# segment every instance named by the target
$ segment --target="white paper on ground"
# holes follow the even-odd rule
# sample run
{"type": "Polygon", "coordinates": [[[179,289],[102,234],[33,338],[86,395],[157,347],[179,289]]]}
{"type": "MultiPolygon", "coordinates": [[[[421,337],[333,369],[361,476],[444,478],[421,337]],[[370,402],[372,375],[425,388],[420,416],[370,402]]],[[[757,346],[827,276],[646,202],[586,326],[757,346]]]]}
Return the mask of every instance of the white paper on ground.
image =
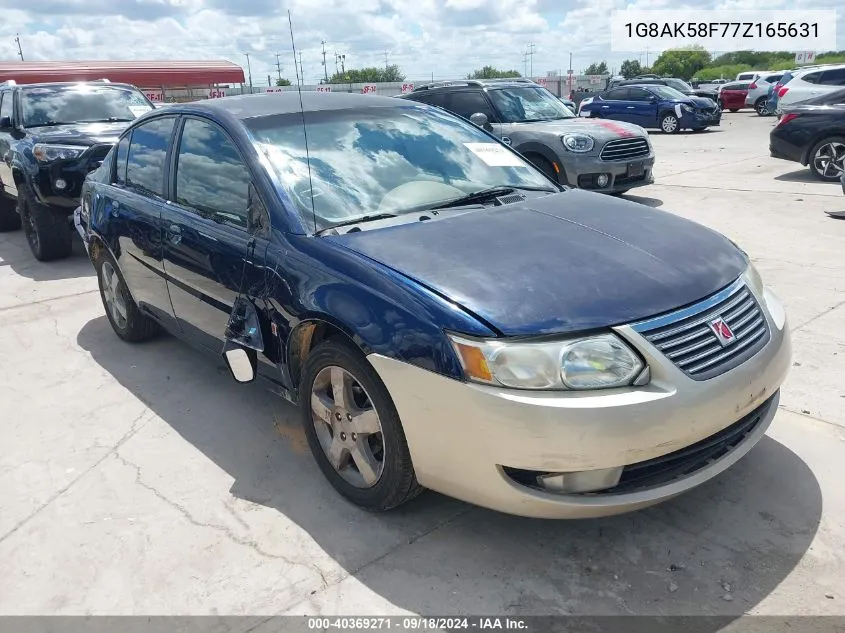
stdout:
{"type": "Polygon", "coordinates": [[[509,151],[504,147],[495,143],[464,143],[464,146],[475,154],[489,166],[498,167],[527,167],[527,164],[517,155],[509,151]]]}

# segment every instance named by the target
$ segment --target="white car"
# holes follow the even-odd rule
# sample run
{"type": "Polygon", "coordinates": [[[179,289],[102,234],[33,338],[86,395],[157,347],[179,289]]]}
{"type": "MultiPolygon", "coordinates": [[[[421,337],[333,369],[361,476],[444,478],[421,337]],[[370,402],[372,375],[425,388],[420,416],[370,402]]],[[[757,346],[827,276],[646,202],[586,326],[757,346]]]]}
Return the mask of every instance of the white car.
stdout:
{"type": "Polygon", "coordinates": [[[832,92],[845,87],[845,63],[827,66],[805,69],[796,74],[791,81],[780,89],[778,98],[777,111],[779,115],[784,107],[828,92],[832,92]]]}
{"type": "Polygon", "coordinates": [[[752,81],[762,74],[768,73],[773,71],[762,70],[760,71],[748,71],[742,72],[738,74],[735,81],[752,81]]]}
{"type": "Polygon", "coordinates": [[[767,109],[766,105],[770,86],[777,83],[783,77],[784,71],[775,71],[777,72],[764,73],[755,78],[749,86],[745,104],[748,107],[754,108],[758,115],[763,116],[767,114],[767,109]]]}

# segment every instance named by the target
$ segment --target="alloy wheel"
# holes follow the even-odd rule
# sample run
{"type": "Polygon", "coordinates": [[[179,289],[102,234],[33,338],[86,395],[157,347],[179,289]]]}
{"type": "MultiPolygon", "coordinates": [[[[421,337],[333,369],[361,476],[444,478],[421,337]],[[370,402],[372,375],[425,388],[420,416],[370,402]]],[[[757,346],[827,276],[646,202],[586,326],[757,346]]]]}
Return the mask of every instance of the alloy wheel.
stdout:
{"type": "Polygon", "coordinates": [[[765,101],[764,100],[760,100],[756,105],[756,110],[759,116],[765,116],[767,113],[767,106],[765,101]]]}
{"type": "Polygon", "coordinates": [[[378,482],[384,469],[385,450],[381,422],[369,396],[363,386],[349,371],[337,366],[330,366],[322,369],[315,378],[311,390],[311,414],[317,437],[327,459],[338,474],[348,483],[357,488],[370,488],[378,482]]]}
{"type": "Polygon", "coordinates": [[[111,263],[107,261],[101,265],[101,280],[103,297],[108,311],[117,327],[122,330],[126,327],[127,319],[127,309],[126,302],[121,286],[121,281],[115,269],[111,263]]]}
{"type": "Polygon", "coordinates": [[[662,123],[662,130],[666,133],[672,133],[677,129],[678,121],[674,116],[670,115],[663,118],[662,123]]]}
{"type": "Polygon", "coordinates": [[[839,179],[845,170],[845,143],[837,142],[830,142],[820,146],[817,150],[813,159],[815,170],[822,176],[827,179],[834,180],[839,179]]]}

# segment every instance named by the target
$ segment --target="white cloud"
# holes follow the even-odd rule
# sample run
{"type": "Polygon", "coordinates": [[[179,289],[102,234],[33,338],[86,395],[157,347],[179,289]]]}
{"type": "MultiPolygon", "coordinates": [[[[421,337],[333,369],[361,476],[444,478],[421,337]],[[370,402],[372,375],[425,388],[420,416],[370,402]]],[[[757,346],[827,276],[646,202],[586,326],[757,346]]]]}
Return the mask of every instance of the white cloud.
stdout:
{"type": "MultiPolygon", "coordinates": [[[[15,33],[19,31],[26,60],[82,59],[227,59],[245,66],[249,52],[254,83],[265,84],[269,75],[275,77],[276,52],[280,54],[284,77],[294,77],[286,9],[292,9],[297,47],[302,53],[306,82],[314,82],[323,75],[321,42],[326,41],[328,74],[335,70],[334,52],[346,54],[346,67],[384,65],[387,50],[389,62],[398,64],[410,80],[459,77],[485,64],[524,71],[529,41],[535,44],[534,75],[541,76],[548,70],[568,68],[570,51],[576,71],[603,59],[612,67],[637,54],[610,54],[608,17],[613,8],[658,8],[665,7],[728,8],[740,5],[764,8],[835,8],[842,0],[697,0],[679,5],[671,0],[385,0],[323,0],[316,9],[313,0],[290,0],[287,7],[275,0],[38,0],[22,10],[20,0],[0,0],[5,19],[0,24],[0,57],[16,59],[15,33]]],[[[840,11],[839,48],[845,50],[845,11],[840,11]]]]}

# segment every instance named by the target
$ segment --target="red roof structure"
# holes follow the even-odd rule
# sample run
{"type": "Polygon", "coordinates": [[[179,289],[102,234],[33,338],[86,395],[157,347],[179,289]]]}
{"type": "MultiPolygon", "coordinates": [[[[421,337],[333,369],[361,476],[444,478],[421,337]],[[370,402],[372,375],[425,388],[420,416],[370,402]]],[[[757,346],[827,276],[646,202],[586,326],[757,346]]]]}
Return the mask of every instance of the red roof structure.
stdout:
{"type": "Polygon", "coordinates": [[[236,84],[245,82],[244,71],[240,66],[225,60],[178,61],[67,61],[45,62],[0,62],[0,82],[12,79],[19,84],[46,82],[95,80],[105,78],[112,82],[127,83],[144,88],[162,87],[169,88],[196,86],[209,86],[219,84],[236,84]]]}

